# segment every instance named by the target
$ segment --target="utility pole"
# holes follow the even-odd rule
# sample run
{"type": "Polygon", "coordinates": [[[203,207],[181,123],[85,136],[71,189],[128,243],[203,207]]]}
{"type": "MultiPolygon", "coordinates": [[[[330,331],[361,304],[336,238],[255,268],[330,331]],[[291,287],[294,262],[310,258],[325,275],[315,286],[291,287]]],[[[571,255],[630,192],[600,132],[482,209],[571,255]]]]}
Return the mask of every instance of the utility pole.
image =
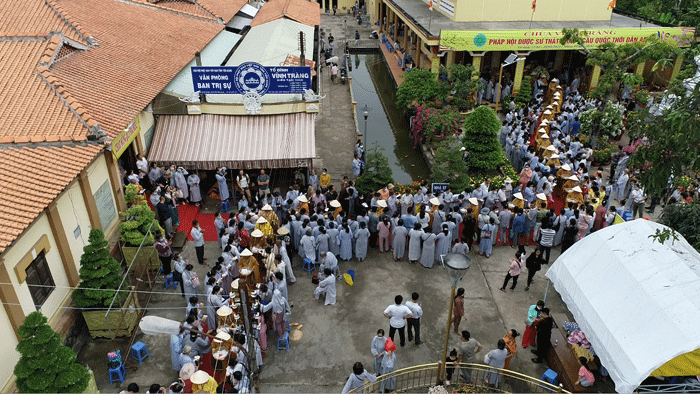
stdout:
{"type": "Polygon", "coordinates": [[[301,30],[299,33],[300,59],[300,66],[305,66],[305,51],[304,38],[304,34],[301,30]]]}

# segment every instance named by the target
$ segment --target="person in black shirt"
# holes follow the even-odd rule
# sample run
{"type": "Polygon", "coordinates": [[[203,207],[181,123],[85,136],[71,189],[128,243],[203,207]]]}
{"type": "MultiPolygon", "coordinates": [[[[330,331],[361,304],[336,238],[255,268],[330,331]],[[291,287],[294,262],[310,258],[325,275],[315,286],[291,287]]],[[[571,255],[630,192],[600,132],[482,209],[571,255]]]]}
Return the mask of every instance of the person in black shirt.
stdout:
{"type": "Polygon", "coordinates": [[[548,350],[551,345],[550,341],[551,339],[551,332],[553,327],[554,319],[549,315],[550,311],[549,308],[543,308],[541,312],[541,317],[536,326],[537,332],[537,350],[532,350],[530,351],[538,356],[532,359],[532,362],[536,363],[540,363],[547,357],[548,350]]]}

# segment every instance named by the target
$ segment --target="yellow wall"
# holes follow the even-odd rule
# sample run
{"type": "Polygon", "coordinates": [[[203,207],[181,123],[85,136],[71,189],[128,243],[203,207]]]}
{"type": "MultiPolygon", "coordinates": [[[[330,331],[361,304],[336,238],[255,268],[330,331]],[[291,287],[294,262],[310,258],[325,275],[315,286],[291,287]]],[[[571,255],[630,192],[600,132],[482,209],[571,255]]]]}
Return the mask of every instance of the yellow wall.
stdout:
{"type": "Polygon", "coordinates": [[[532,0],[452,0],[455,6],[455,13],[454,17],[447,16],[456,21],[530,21],[531,17],[536,21],[590,21],[609,20],[612,12],[608,8],[609,0],[537,0],[537,7],[533,17],[531,6],[532,0]]]}
{"type": "Polygon", "coordinates": [[[75,180],[64,193],[59,198],[56,202],[58,210],[63,226],[64,231],[69,244],[70,249],[77,267],[79,268],[79,261],[82,254],[83,247],[88,244],[88,239],[91,228],[90,222],[87,210],[84,203],[79,183],[75,180]],[[80,225],[80,235],[76,238],[73,231],[80,225]]]}
{"type": "Polygon", "coordinates": [[[2,359],[2,363],[0,363],[0,387],[3,393],[9,392],[13,389],[10,387],[13,383],[13,370],[15,365],[19,359],[20,355],[15,349],[18,342],[4,308],[0,308],[0,335],[2,335],[3,340],[3,344],[0,348],[0,358],[2,359]]]}
{"type": "MultiPolygon", "coordinates": [[[[94,197],[95,193],[105,181],[109,181],[109,176],[106,161],[103,155],[99,155],[91,165],[87,168],[88,178],[91,189],[91,193],[94,197]]],[[[105,237],[109,239],[113,232],[117,230],[118,218],[119,218],[118,213],[107,228],[103,228],[105,235],[105,237]]],[[[114,202],[115,197],[112,192],[112,197],[115,211],[118,212],[117,208],[114,202]]],[[[71,233],[69,238],[73,236],[71,233]]]]}
{"type": "MultiPolygon", "coordinates": [[[[134,142],[136,142],[137,138],[141,147],[145,147],[146,145],[145,140],[145,136],[148,131],[155,125],[155,120],[152,112],[148,112],[144,109],[138,116],[140,128],[140,131],[134,142]]],[[[144,151],[140,153],[145,153],[144,151]]]]}

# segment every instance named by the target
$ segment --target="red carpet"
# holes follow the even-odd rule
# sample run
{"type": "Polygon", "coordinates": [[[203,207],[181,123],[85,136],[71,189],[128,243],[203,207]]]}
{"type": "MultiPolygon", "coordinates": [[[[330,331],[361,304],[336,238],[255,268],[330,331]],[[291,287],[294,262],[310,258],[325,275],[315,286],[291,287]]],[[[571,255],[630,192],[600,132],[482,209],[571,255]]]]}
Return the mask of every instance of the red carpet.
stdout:
{"type": "MultiPolygon", "coordinates": [[[[180,224],[177,228],[179,232],[185,232],[187,235],[187,239],[191,241],[193,240],[190,234],[193,220],[198,220],[201,228],[204,230],[204,241],[218,241],[218,237],[216,233],[216,227],[214,224],[215,218],[215,214],[200,214],[200,207],[188,204],[178,204],[178,209],[180,224]]],[[[228,220],[228,214],[223,214],[224,221],[228,220]]]]}

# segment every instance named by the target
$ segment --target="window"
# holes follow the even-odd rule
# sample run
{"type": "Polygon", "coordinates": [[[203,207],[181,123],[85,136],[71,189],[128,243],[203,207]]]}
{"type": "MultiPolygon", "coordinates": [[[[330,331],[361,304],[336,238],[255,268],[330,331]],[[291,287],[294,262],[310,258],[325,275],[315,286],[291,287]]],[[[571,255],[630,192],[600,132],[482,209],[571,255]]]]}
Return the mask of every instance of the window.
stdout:
{"type": "Polygon", "coordinates": [[[45,255],[45,251],[41,251],[26,269],[26,280],[35,305],[36,305],[37,311],[43,304],[55,288],[55,284],[48,266],[45,255]]]}

